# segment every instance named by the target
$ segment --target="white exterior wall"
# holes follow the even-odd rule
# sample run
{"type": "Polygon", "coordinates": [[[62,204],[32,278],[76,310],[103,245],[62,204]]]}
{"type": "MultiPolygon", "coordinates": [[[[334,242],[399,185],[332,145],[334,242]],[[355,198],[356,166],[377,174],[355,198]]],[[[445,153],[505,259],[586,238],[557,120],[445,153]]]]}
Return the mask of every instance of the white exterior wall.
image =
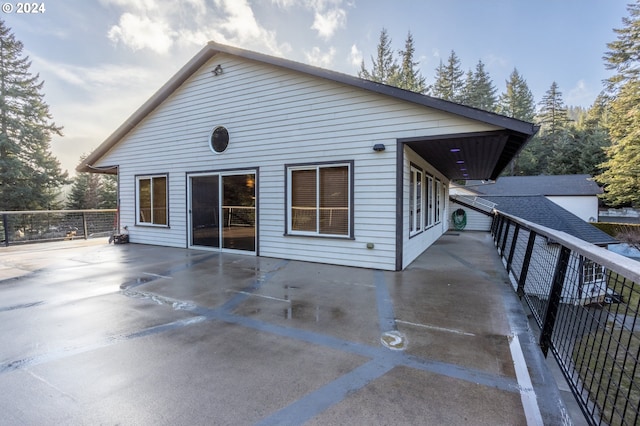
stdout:
{"type": "Polygon", "coordinates": [[[449,216],[448,214],[449,229],[455,230],[451,217],[454,211],[460,208],[466,212],[467,222],[466,226],[463,230],[472,231],[490,231],[493,217],[457,203],[457,202],[449,200],[449,216]]]}
{"type": "MultiPolygon", "coordinates": [[[[119,165],[121,226],[128,226],[131,242],[179,247],[187,247],[187,173],[257,168],[259,254],[263,256],[394,270],[395,266],[396,139],[439,134],[491,130],[495,127],[345,85],[285,69],[221,53],[204,65],[102,158],[96,166],[119,165]],[[339,161],[354,160],[354,239],[285,236],[285,164],[339,161]],[[169,173],[169,228],[135,226],[135,175],[169,173]],[[230,135],[229,148],[222,154],[212,153],[207,140],[211,130],[217,125],[226,126],[230,135]],[[385,144],[386,152],[374,152],[371,147],[379,142],[385,144]],[[216,77],[210,72],[220,63],[225,73],[216,77]],[[367,243],[374,243],[374,249],[366,249],[367,243]]],[[[443,232],[447,222],[444,212],[441,227],[407,243],[405,265],[443,232]]]]}
{"type": "MultiPolygon", "coordinates": [[[[413,151],[409,148],[405,146],[403,188],[404,193],[403,198],[404,203],[403,212],[403,263],[402,268],[405,268],[432,244],[448,229],[448,195],[449,180],[413,151]],[[410,190],[410,167],[411,163],[417,166],[425,173],[441,181],[444,194],[441,199],[440,222],[436,223],[432,226],[415,235],[410,236],[409,226],[410,214],[409,208],[410,190]]],[[[424,226],[424,208],[423,211],[423,221],[422,225],[424,226]]],[[[424,198],[426,204],[426,189],[424,198]]],[[[434,205],[435,203],[435,191],[434,193],[434,205]]]]}
{"type": "Polygon", "coordinates": [[[546,198],[577,216],[586,222],[597,221],[599,212],[598,207],[598,197],[594,195],[592,196],[547,196],[546,198]]]}

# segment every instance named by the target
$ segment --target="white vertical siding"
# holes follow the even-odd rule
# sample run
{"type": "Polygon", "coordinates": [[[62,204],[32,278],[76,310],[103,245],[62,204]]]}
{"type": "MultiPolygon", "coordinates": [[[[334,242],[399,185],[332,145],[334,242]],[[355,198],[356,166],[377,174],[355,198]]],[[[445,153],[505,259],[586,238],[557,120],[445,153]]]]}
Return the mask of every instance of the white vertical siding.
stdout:
{"type": "MultiPolygon", "coordinates": [[[[102,158],[97,165],[120,165],[121,224],[128,226],[131,242],[183,247],[187,246],[187,173],[245,168],[259,168],[258,182],[260,255],[274,257],[395,270],[396,139],[447,133],[489,130],[493,127],[375,93],[285,69],[232,56],[219,54],[203,66],[102,158]],[[328,161],[354,161],[354,239],[346,239],[285,236],[285,164],[328,161]],[[170,226],[166,228],[135,226],[135,175],[168,173],[170,226]],[[230,135],[229,148],[222,154],[214,154],[208,147],[209,132],[216,125],[226,126],[230,135]],[[210,72],[220,63],[225,73],[216,77],[210,72]],[[387,151],[373,152],[372,146],[379,143],[385,144],[387,151]],[[366,249],[367,243],[374,243],[374,249],[366,249]]],[[[448,216],[443,212],[441,224],[426,232],[424,236],[406,242],[405,259],[413,259],[446,230],[448,216]]],[[[448,183],[444,177],[433,171],[446,187],[448,183]]],[[[416,156],[410,160],[429,166],[416,156]]]]}

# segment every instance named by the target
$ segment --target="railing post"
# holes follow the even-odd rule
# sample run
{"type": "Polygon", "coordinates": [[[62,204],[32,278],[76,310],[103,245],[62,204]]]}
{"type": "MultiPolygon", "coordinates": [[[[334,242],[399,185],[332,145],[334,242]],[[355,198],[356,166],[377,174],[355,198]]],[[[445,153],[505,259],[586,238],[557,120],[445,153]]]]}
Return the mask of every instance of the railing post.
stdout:
{"type": "Polygon", "coordinates": [[[571,250],[562,245],[556,265],[547,307],[544,319],[540,341],[540,346],[545,357],[547,356],[548,350],[551,345],[551,340],[554,326],[562,294],[562,291],[568,266],[571,250]]]}
{"type": "Polygon", "coordinates": [[[529,236],[527,246],[525,253],[520,275],[518,282],[518,286],[517,293],[521,299],[525,294],[524,289],[527,277],[529,267],[531,259],[533,253],[533,249],[535,244],[536,234],[533,230],[529,230],[529,236]]]}
{"type": "Polygon", "coordinates": [[[8,220],[8,216],[6,213],[1,216],[3,216],[2,218],[4,231],[5,241],[5,246],[9,246],[9,236],[10,232],[9,231],[8,220]]]}
{"type": "Polygon", "coordinates": [[[511,267],[514,255],[516,245],[518,237],[520,226],[517,222],[515,225],[514,232],[512,240],[512,243],[510,248],[506,266],[507,272],[511,272],[511,267]]]}
{"type": "Polygon", "coordinates": [[[500,240],[502,233],[503,226],[506,219],[504,216],[500,216],[500,219],[497,228],[495,243],[496,247],[499,248],[500,240]]]}
{"type": "Polygon", "coordinates": [[[83,210],[82,215],[83,229],[84,235],[84,239],[87,240],[88,238],[88,228],[87,224],[86,215],[84,211],[83,210]]]}
{"type": "Polygon", "coordinates": [[[509,230],[511,222],[512,221],[508,220],[507,219],[506,224],[504,231],[504,237],[501,243],[500,251],[500,255],[504,258],[505,257],[504,252],[505,254],[506,245],[508,237],[509,230]]]}

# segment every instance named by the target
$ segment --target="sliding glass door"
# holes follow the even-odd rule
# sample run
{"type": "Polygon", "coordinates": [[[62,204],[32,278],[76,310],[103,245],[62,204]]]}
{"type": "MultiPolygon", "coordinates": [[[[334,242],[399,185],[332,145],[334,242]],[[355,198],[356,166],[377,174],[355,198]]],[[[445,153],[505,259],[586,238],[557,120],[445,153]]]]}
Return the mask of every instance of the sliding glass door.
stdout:
{"type": "Polygon", "coordinates": [[[254,171],[245,173],[223,174],[221,173],[191,176],[189,180],[190,194],[190,246],[229,249],[256,252],[256,211],[255,188],[256,175],[254,171]]]}

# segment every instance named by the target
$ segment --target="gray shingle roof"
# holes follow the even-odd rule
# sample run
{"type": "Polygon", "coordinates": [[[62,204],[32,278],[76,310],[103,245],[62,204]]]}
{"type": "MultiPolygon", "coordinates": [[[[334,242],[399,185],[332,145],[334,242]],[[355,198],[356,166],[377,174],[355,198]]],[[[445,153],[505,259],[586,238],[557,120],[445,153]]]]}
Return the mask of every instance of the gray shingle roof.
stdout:
{"type": "Polygon", "coordinates": [[[497,204],[495,208],[499,211],[512,215],[543,226],[565,232],[571,235],[593,244],[600,245],[614,244],[619,242],[604,232],[561,207],[541,195],[533,196],[483,196],[482,198],[497,204]]]}
{"type": "Polygon", "coordinates": [[[467,187],[472,190],[484,195],[507,196],[543,195],[548,196],[581,196],[594,195],[602,193],[602,189],[593,181],[591,176],[587,174],[579,175],[552,175],[530,176],[507,176],[498,178],[495,183],[489,184],[481,184],[481,182],[471,181],[467,182],[467,187]]]}

